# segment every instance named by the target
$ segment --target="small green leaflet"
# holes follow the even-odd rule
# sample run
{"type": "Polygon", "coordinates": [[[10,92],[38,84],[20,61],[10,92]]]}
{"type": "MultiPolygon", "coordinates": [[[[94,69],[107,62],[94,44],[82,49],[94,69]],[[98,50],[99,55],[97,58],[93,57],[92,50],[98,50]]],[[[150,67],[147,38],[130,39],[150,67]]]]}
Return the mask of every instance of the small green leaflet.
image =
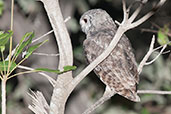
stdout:
{"type": "Polygon", "coordinates": [[[26,58],[28,58],[33,52],[34,51],[46,42],[49,40],[44,40],[46,41],[41,42],[30,47],[29,48],[27,51],[27,53],[25,57],[26,58]]]}
{"type": "Polygon", "coordinates": [[[63,74],[61,73],[67,72],[73,70],[74,70],[78,67],[74,66],[64,66],[63,69],[65,70],[62,71],[58,70],[54,70],[46,68],[38,68],[34,70],[38,71],[42,71],[54,73],[59,74],[63,74]]]}
{"type": "Polygon", "coordinates": [[[28,32],[30,33],[26,33],[20,41],[19,45],[16,49],[14,56],[16,57],[22,52],[24,48],[30,44],[31,44],[32,40],[33,36],[34,38],[34,33],[32,32],[28,32]],[[25,41],[24,41],[27,37],[28,39],[25,41]]]}
{"type": "Polygon", "coordinates": [[[74,70],[78,67],[74,66],[68,66],[70,65],[66,66],[63,67],[64,71],[62,72],[66,72],[72,70],[74,70]]]}
{"type": "MultiPolygon", "coordinates": [[[[5,62],[1,61],[0,62],[0,71],[7,71],[8,69],[8,67],[9,61],[3,61],[5,62]]],[[[11,63],[10,70],[9,68],[10,72],[16,65],[16,63],[12,61],[11,63]]]]}
{"type": "MultiPolygon", "coordinates": [[[[160,28],[158,32],[158,39],[157,40],[160,45],[164,45],[168,43],[169,41],[169,36],[168,38],[167,34],[169,31],[169,29],[167,25],[165,25],[164,28],[160,28]]],[[[171,46],[171,43],[167,44],[171,46]]]]}
{"type": "Polygon", "coordinates": [[[4,45],[8,42],[9,38],[13,35],[13,32],[10,30],[9,29],[8,33],[2,33],[1,31],[0,38],[0,46],[6,46],[4,45]]]}

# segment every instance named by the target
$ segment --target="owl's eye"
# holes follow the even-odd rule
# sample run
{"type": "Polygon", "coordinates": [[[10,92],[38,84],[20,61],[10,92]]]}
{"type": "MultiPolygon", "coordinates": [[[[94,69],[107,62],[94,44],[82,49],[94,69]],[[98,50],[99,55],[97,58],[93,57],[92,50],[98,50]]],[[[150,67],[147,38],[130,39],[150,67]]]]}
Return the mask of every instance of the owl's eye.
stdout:
{"type": "Polygon", "coordinates": [[[85,23],[87,23],[87,19],[85,18],[83,19],[85,23]]]}

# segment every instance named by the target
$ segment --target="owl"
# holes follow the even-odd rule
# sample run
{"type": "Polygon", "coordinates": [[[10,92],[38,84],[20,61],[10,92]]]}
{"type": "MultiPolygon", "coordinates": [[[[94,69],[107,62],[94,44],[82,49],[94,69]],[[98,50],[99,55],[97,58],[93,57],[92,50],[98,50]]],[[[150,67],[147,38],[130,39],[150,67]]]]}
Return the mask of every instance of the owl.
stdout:
{"type": "MultiPolygon", "coordinates": [[[[112,91],[132,101],[136,102],[140,101],[140,99],[136,91],[137,91],[136,87],[139,81],[139,76],[138,74],[136,61],[133,53],[131,45],[126,35],[123,35],[120,40],[116,46],[106,59],[105,59],[98,65],[93,69],[96,74],[105,85],[112,91]]],[[[110,16],[107,12],[101,9],[93,9],[84,13],[80,19],[80,23],[82,31],[86,34],[86,38],[83,43],[83,46],[86,58],[88,62],[89,63],[93,62],[109,45],[113,38],[116,32],[117,28],[116,24],[114,22],[110,16]]]]}

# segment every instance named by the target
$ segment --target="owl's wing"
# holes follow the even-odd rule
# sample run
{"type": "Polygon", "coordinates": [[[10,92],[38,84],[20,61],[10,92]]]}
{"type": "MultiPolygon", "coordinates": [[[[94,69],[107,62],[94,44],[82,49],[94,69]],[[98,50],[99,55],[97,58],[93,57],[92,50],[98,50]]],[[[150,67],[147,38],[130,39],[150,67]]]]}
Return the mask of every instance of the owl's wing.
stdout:
{"type": "MultiPolygon", "coordinates": [[[[129,41],[126,36],[123,36],[118,43],[115,48],[109,56],[97,66],[94,70],[95,72],[106,85],[113,89],[119,94],[131,100],[135,101],[138,99],[136,93],[136,83],[138,83],[138,75],[137,68],[134,56],[131,49],[132,49],[130,43],[129,45],[129,41]]],[[[84,42],[84,48],[87,59],[90,63],[95,59],[107,48],[111,41],[114,35],[112,32],[108,31],[102,31],[95,34],[96,33],[87,36],[87,38],[84,42]]]]}

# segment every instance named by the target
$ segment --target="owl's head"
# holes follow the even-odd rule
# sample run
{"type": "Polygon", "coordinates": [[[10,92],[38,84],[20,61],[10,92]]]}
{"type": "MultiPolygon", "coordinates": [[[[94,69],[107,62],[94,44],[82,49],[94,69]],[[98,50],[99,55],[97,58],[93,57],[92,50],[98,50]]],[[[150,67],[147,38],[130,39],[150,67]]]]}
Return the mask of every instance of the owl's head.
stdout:
{"type": "Polygon", "coordinates": [[[91,10],[90,10],[84,13],[80,19],[80,23],[82,31],[86,33],[86,34],[91,30],[97,29],[98,30],[100,28],[104,27],[108,25],[113,24],[113,20],[112,19],[107,12],[101,9],[93,9],[91,10]]]}

